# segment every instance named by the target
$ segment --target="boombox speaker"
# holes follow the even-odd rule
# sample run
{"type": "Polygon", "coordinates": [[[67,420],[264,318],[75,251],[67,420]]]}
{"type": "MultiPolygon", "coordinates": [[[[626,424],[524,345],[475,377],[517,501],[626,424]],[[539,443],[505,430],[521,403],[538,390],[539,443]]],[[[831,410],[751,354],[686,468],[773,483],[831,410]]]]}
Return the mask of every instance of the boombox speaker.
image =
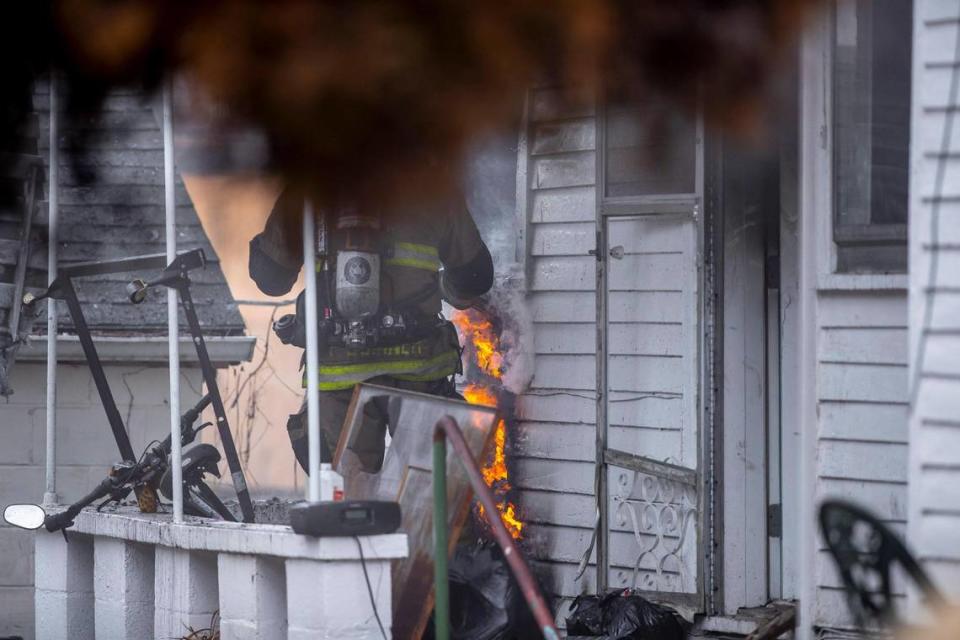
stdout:
{"type": "Polygon", "coordinates": [[[383,501],[324,501],[326,502],[303,503],[291,507],[289,513],[291,527],[297,533],[316,537],[361,536],[393,533],[399,528],[401,521],[401,511],[398,503],[383,501]]]}

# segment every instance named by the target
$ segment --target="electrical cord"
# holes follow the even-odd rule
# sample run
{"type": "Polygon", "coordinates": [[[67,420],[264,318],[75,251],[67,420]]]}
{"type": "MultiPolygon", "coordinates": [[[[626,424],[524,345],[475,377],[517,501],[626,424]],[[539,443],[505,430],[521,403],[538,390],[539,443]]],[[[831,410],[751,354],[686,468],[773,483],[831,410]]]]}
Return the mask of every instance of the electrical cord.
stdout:
{"type": "Polygon", "coordinates": [[[940,207],[943,197],[947,161],[950,156],[953,136],[954,118],[957,111],[957,100],[960,93],[960,53],[960,34],[955,38],[953,62],[948,95],[944,115],[944,124],[941,134],[941,141],[932,193],[930,197],[930,221],[929,234],[930,257],[926,285],[923,291],[924,305],[918,347],[915,354],[909,392],[911,411],[915,408],[919,392],[927,348],[929,334],[932,328],[934,307],[939,277],[940,231],[940,207]]]}
{"type": "Polygon", "coordinates": [[[367,569],[361,542],[358,536],[353,536],[358,548],[362,568],[369,596],[370,601],[375,617],[384,640],[389,640],[381,620],[376,604],[372,588],[367,569]]]}

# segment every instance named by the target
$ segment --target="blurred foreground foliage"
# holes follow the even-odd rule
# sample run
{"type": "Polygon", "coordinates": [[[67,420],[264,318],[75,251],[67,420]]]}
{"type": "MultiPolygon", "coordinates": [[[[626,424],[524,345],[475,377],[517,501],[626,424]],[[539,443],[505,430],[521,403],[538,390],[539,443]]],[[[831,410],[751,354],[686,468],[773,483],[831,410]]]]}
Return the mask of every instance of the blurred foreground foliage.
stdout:
{"type": "MultiPolygon", "coordinates": [[[[163,78],[176,72],[235,120],[259,129],[267,139],[272,168],[289,183],[306,185],[320,198],[336,199],[346,194],[401,195],[443,190],[455,183],[462,150],[479,134],[514,127],[529,86],[556,86],[560,102],[588,102],[604,91],[629,99],[663,98],[688,111],[701,102],[708,122],[742,133],[754,129],[786,52],[816,0],[517,0],[510,2],[478,2],[474,0],[76,0],[34,0],[6,4],[0,39],[3,75],[2,148],[13,149],[31,106],[33,80],[56,68],[62,79],[69,119],[96,114],[107,91],[118,86],[156,90],[163,78]]],[[[82,138],[71,152],[83,154],[82,138]]]]}

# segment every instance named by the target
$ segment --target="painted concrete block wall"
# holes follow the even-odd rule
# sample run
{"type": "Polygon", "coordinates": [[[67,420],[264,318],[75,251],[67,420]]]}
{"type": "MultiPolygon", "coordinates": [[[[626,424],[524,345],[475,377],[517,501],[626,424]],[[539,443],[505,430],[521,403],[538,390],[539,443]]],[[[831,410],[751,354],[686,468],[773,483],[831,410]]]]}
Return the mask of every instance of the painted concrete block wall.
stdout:
{"type": "Polygon", "coordinates": [[[936,582],[955,598],[960,596],[960,495],[960,356],[960,243],[960,116],[955,74],[960,63],[960,3],[956,0],[915,0],[914,35],[911,172],[910,195],[910,354],[913,407],[910,420],[910,503],[909,538],[913,548],[936,582]]]}
{"type": "Polygon", "coordinates": [[[60,640],[66,637],[85,639],[140,640],[147,638],[176,638],[208,628],[214,611],[220,612],[220,632],[224,640],[347,638],[389,638],[391,623],[391,564],[409,553],[406,534],[316,539],[294,533],[286,526],[200,521],[189,517],[181,524],[173,524],[169,516],[143,516],[132,506],[106,513],[87,510],[77,516],[69,545],[60,535],[41,532],[36,534],[38,610],[37,640],[60,640]]]}
{"type": "MultiPolygon", "coordinates": [[[[58,413],[57,484],[61,502],[75,501],[101,480],[112,464],[118,461],[118,453],[89,371],[84,365],[61,365],[58,370],[58,413]]],[[[0,405],[0,505],[18,502],[42,502],[45,471],[45,364],[19,361],[11,372],[15,393],[0,405]]],[[[119,409],[127,424],[134,449],[139,452],[151,440],[164,437],[169,430],[168,395],[168,374],[166,368],[110,364],[105,369],[119,409]]],[[[34,626],[33,605],[34,565],[33,537],[31,533],[0,524],[0,636],[15,635],[32,638],[34,626]]],[[[182,368],[182,406],[195,403],[202,387],[199,369],[182,368]]]]}

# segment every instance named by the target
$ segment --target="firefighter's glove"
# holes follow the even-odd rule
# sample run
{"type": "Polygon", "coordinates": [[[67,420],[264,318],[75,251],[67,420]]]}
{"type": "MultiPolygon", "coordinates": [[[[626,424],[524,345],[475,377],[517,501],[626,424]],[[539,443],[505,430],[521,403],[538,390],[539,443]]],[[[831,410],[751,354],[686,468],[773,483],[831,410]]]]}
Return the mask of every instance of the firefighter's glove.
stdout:
{"type": "Polygon", "coordinates": [[[443,300],[453,307],[459,310],[465,310],[475,305],[477,298],[473,297],[467,297],[457,291],[456,287],[452,284],[444,272],[441,272],[439,283],[440,294],[443,300]]]}

